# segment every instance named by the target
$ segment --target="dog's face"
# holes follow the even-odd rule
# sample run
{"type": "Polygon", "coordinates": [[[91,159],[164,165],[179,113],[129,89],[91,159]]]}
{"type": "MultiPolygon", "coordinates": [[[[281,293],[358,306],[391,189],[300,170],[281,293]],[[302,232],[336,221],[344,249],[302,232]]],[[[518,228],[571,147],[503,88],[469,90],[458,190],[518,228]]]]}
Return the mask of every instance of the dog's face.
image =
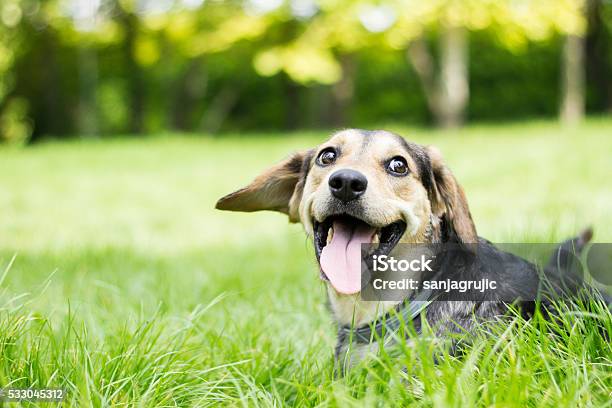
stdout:
{"type": "Polygon", "coordinates": [[[260,175],[248,186],[220,199],[217,204],[217,209],[239,211],[275,210],[287,213],[292,222],[301,222],[313,241],[322,276],[337,295],[354,295],[361,290],[361,243],[374,243],[378,254],[390,254],[399,242],[423,243],[444,240],[456,240],[460,242],[476,242],[477,236],[462,190],[436,150],[405,141],[401,136],[385,131],[368,131],[351,129],[336,133],[328,141],[313,149],[298,153],[260,175]]]}

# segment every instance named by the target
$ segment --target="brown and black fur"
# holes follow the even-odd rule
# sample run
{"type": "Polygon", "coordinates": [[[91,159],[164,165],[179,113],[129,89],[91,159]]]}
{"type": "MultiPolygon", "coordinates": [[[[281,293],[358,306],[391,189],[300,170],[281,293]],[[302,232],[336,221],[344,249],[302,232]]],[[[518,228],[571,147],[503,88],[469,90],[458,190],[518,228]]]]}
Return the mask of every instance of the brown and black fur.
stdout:
{"type": "MultiPolygon", "coordinates": [[[[308,236],[315,237],[315,225],[329,215],[346,214],[379,228],[401,219],[408,225],[400,242],[413,243],[454,243],[465,246],[465,251],[442,257],[438,261],[436,272],[439,278],[467,279],[494,278],[504,282],[505,293],[485,294],[480,298],[462,301],[447,299],[443,293],[425,311],[426,319],[441,337],[446,333],[471,332],[479,323],[493,320],[506,314],[510,298],[528,316],[534,310],[540,278],[534,265],[519,257],[499,250],[494,245],[478,236],[464,191],[436,148],[417,145],[392,132],[349,129],[337,133],[319,147],[297,153],[261,174],[248,186],[219,199],[217,209],[236,211],[274,210],[287,214],[291,222],[301,222],[308,236]],[[368,176],[368,190],[363,197],[348,203],[338,201],[331,196],[326,185],[331,172],[345,168],[359,171],[368,176]],[[385,161],[392,155],[404,157],[410,170],[405,178],[391,178],[384,170],[385,161]],[[334,148],[339,161],[329,168],[318,165],[318,156],[324,149],[334,148]],[[462,263],[461,257],[479,256],[477,263],[462,263]]],[[[335,355],[340,359],[349,347],[349,337],[343,328],[350,324],[364,326],[403,306],[403,302],[388,302],[381,305],[373,305],[360,299],[358,295],[345,295],[337,292],[327,283],[330,307],[340,327],[335,355]]],[[[591,238],[591,231],[586,231],[582,235],[562,244],[558,250],[571,248],[579,252],[591,238]]],[[[356,360],[375,348],[372,344],[356,344],[352,349],[357,355],[356,360]]],[[[551,264],[547,269],[551,277],[562,275],[563,265],[551,264]]],[[[418,316],[412,323],[417,333],[421,331],[421,320],[418,316]]],[[[569,290],[576,291],[582,286],[582,282],[576,279],[569,290]]]]}

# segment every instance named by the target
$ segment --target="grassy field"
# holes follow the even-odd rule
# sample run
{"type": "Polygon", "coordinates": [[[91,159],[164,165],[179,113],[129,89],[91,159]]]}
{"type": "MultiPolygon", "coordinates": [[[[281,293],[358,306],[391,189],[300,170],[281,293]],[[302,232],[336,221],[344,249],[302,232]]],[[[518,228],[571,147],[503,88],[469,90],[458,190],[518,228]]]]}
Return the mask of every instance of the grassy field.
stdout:
{"type": "MultiPolygon", "coordinates": [[[[378,405],[457,406],[612,406],[612,348],[594,327],[597,323],[612,335],[612,319],[608,311],[596,313],[564,312],[561,327],[538,320],[527,322],[517,319],[508,326],[494,328],[494,336],[482,334],[462,356],[444,356],[434,365],[430,355],[445,348],[424,339],[411,348],[384,350],[343,378],[334,378],[332,351],[336,331],[326,310],[324,288],[318,279],[311,243],[306,240],[299,226],[289,225],[283,216],[270,213],[249,214],[223,213],[213,210],[216,199],[248,182],[258,172],[294,150],[313,146],[325,139],[325,132],[284,135],[230,135],[219,139],[191,136],[99,141],[49,142],[18,150],[0,149],[0,384],[23,387],[64,386],[71,405],[202,406],[212,404],[243,406],[374,406],[378,405]]],[[[479,233],[495,242],[556,242],[591,224],[595,229],[595,241],[612,243],[612,119],[593,119],[577,130],[563,130],[553,123],[535,122],[514,125],[470,127],[456,134],[416,129],[395,129],[416,142],[438,145],[465,189],[479,233]]]]}

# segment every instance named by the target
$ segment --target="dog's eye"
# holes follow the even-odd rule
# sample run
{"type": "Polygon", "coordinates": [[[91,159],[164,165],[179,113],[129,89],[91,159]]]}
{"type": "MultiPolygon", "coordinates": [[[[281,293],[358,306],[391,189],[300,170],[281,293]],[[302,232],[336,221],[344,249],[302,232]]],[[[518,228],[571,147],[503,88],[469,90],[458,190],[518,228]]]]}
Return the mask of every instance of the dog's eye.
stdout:
{"type": "Polygon", "coordinates": [[[320,152],[318,157],[317,159],[317,163],[322,166],[326,166],[332,164],[336,161],[337,157],[337,153],[335,149],[333,148],[326,148],[320,152]]]}
{"type": "Polygon", "coordinates": [[[406,175],[409,169],[406,160],[402,157],[398,156],[393,158],[389,161],[387,165],[387,169],[391,174],[396,175],[406,175]]]}

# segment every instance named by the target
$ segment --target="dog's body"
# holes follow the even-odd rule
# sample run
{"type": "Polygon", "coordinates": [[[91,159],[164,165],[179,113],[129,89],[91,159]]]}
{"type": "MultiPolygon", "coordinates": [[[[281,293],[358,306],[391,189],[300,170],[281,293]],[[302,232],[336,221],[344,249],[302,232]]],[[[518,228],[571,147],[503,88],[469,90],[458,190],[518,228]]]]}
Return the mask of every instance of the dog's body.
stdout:
{"type": "MultiPolygon", "coordinates": [[[[508,298],[517,299],[526,314],[532,311],[540,280],[535,266],[518,257],[501,251],[478,237],[463,190],[442,160],[437,150],[408,142],[398,135],[384,131],[351,130],[340,131],[317,148],[298,153],[259,176],[248,186],[220,199],[216,207],[223,210],[242,211],[272,210],[287,213],[291,222],[301,222],[307,234],[313,238],[321,278],[326,282],[330,307],[339,327],[336,355],[339,359],[351,345],[353,362],[375,347],[376,337],[370,328],[392,313],[406,311],[406,299],[376,302],[362,300],[360,293],[361,243],[373,244],[381,254],[397,254],[402,251],[398,243],[433,244],[455,243],[467,249],[461,256],[472,253],[468,246],[476,246],[481,262],[476,266],[462,266],[456,254],[439,258],[436,270],[440,277],[480,279],[488,275],[506,283],[506,293],[463,301],[446,299],[443,293],[436,294],[435,302],[425,298],[424,308],[411,311],[409,317],[417,333],[421,330],[421,313],[438,334],[472,330],[479,322],[493,320],[507,311],[508,298]],[[504,271],[485,266],[492,260],[505,264],[504,271]]],[[[589,231],[565,244],[579,250],[592,238],[589,231]]],[[[408,293],[406,298],[418,297],[420,293],[408,293]]],[[[557,264],[556,276],[564,266],[557,264]]]]}
{"type": "MultiPolygon", "coordinates": [[[[438,254],[437,262],[429,276],[423,276],[424,280],[434,279],[439,282],[449,280],[466,282],[484,280],[497,282],[498,288],[494,291],[467,291],[460,296],[443,290],[432,291],[426,295],[431,301],[402,302],[391,312],[376,321],[357,328],[340,324],[335,354],[336,359],[350,366],[369,352],[378,349],[377,341],[384,341],[386,345],[398,339],[393,335],[399,324],[399,315],[404,324],[409,324],[418,336],[423,332],[423,316],[437,337],[443,338],[453,334],[471,333],[480,324],[494,321],[508,316],[508,308],[511,303],[524,318],[531,318],[538,303],[543,313],[555,313],[554,303],[557,299],[572,300],[586,287],[580,275],[575,273],[573,262],[593,236],[591,230],[585,230],[581,235],[566,241],[553,249],[548,264],[541,267],[511,253],[503,251],[481,237],[477,245],[469,245],[464,249],[457,247],[449,253],[438,254]],[[422,304],[410,312],[405,311],[413,303],[422,304]]],[[[451,340],[450,344],[454,349],[455,341],[451,340]]],[[[606,297],[598,292],[594,297],[599,296],[606,297]]]]}

